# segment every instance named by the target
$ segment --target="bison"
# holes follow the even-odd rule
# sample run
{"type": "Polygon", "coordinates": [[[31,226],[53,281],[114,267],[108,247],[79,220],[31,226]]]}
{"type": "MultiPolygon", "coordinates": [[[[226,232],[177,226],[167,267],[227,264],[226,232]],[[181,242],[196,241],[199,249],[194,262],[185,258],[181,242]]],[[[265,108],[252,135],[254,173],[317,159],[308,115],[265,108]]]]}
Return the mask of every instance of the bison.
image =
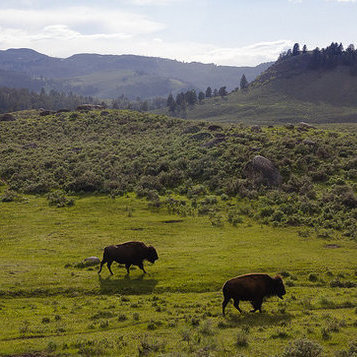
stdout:
{"type": "Polygon", "coordinates": [[[103,258],[100,264],[100,268],[98,273],[100,273],[104,264],[107,263],[108,270],[110,271],[111,275],[113,275],[111,268],[111,264],[115,261],[121,264],[125,264],[126,269],[128,274],[131,265],[135,265],[139,267],[145,274],[146,272],[143,265],[143,261],[147,260],[153,264],[158,258],[157,252],[154,247],[150,246],[146,246],[143,242],[132,241],[121,244],[108,246],[104,248],[103,258]]]}
{"type": "Polygon", "coordinates": [[[276,296],[282,299],[286,293],[283,282],[280,276],[273,278],[266,274],[257,274],[249,274],[243,275],[230,279],[224,284],[223,289],[224,300],[222,304],[223,317],[225,314],[225,308],[231,298],[233,299],[235,308],[240,312],[242,312],[239,306],[239,301],[250,301],[253,307],[252,313],[256,311],[262,312],[261,307],[265,297],[276,296]]]}

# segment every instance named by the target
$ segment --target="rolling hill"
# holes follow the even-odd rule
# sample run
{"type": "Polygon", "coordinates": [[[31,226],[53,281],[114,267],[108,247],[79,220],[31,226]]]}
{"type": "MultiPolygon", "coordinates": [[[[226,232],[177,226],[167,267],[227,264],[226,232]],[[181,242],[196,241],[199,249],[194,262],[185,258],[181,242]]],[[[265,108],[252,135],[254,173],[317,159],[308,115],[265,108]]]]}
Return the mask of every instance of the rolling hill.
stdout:
{"type": "Polygon", "coordinates": [[[213,64],[191,63],[186,63],[168,59],[130,55],[115,55],[77,54],[65,59],[52,57],[42,54],[30,49],[10,49],[0,52],[0,86],[9,86],[9,79],[14,73],[27,79],[23,81],[14,81],[14,87],[18,88],[25,85],[30,89],[37,89],[39,83],[47,89],[54,89],[64,91],[71,91],[77,94],[102,98],[115,98],[125,94],[129,99],[142,98],[150,98],[158,96],[166,96],[171,92],[175,93],[182,90],[194,88],[204,90],[209,86],[215,89],[225,85],[230,91],[238,86],[241,77],[244,73],[249,80],[253,80],[262,72],[269,67],[270,63],[262,64],[256,67],[241,67],[219,66],[213,64]],[[28,80],[33,82],[27,84],[28,80]]]}
{"type": "Polygon", "coordinates": [[[354,73],[355,66],[346,65],[342,60],[332,66],[328,65],[315,68],[310,64],[314,55],[310,52],[296,56],[292,56],[279,60],[254,80],[246,91],[236,91],[223,98],[217,97],[206,100],[187,112],[187,118],[192,119],[208,119],[214,121],[257,123],[266,124],[303,121],[315,123],[348,122],[357,122],[357,77],[354,73]]]}

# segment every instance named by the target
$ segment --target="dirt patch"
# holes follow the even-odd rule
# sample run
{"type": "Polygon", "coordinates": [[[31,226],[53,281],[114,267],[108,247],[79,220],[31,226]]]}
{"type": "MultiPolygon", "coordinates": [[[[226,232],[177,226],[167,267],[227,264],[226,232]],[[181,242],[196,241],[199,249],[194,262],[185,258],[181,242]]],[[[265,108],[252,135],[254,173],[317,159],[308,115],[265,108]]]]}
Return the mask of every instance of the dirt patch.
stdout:
{"type": "Polygon", "coordinates": [[[336,244],[327,244],[323,246],[325,247],[323,248],[332,249],[341,248],[341,246],[336,244]]]}

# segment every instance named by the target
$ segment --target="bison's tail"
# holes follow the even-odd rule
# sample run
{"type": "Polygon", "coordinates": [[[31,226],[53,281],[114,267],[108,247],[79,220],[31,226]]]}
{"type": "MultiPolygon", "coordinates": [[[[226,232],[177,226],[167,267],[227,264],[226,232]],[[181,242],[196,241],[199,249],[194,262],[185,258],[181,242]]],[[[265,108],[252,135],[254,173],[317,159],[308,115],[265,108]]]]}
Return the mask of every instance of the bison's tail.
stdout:
{"type": "Polygon", "coordinates": [[[223,286],[223,293],[224,297],[228,297],[228,296],[230,297],[229,289],[229,285],[227,281],[223,286]]]}
{"type": "Polygon", "coordinates": [[[108,247],[105,247],[104,249],[102,263],[103,261],[103,263],[107,261],[109,256],[108,247]]]}

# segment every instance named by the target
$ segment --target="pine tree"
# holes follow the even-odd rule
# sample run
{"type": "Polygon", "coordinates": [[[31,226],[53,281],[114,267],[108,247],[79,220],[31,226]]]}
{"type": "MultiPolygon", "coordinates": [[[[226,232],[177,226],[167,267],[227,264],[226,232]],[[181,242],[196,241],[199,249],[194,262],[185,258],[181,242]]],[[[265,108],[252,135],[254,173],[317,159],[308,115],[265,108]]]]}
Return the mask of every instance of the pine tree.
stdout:
{"type": "Polygon", "coordinates": [[[243,74],[240,81],[240,88],[243,92],[244,91],[248,89],[248,82],[246,78],[245,74],[243,74]]]}
{"type": "Polygon", "coordinates": [[[294,56],[296,56],[300,54],[300,47],[298,43],[295,43],[293,47],[292,54],[294,56]]]}
{"type": "Polygon", "coordinates": [[[198,97],[199,103],[201,103],[205,98],[205,93],[204,93],[201,91],[200,90],[198,97]]]}
{"type": "Polygon", "coordinates": [[[169,107],[169,111],[172,112],[174,112],[176,108],[176,104],[175,99],[174,99],[172,94],[170,93],[167,99],[167,106],[169,107]]]}
{"type": "Polygon", "coordinates": [[[218,92],[218,94],[222,97],[226,96],[228,94],[226,90],[226,86],[224,86],[220,88],[218,92]]]}
{"type": "Polygon", "coordinates": [[[212,91],[211,87],[207,87],[205,94],[206,98],[211,98],[212,96],[212,91]]]}

